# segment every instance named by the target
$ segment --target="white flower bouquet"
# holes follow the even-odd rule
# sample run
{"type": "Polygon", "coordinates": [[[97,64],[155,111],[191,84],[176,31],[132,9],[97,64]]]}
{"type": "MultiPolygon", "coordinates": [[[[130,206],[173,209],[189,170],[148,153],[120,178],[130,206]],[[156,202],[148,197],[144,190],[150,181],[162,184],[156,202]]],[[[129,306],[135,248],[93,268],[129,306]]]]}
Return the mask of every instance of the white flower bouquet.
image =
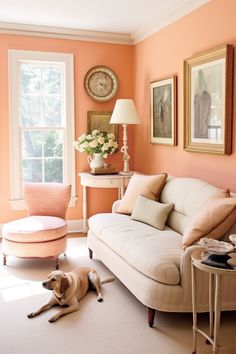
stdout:
{"type": "Polygon", "coordinates": [[[80,136],[74,143],[74,148],[80,152],[85,152],[91,155],[96,154],[94,153],[99,153],[105,158],[112,154],[116,151],[118,147],[118,143],[115,140],[115,135],[112,133],[101,132],[98,130],[93,130],[92,133],[87,134],[85,133],[80,136]]]}

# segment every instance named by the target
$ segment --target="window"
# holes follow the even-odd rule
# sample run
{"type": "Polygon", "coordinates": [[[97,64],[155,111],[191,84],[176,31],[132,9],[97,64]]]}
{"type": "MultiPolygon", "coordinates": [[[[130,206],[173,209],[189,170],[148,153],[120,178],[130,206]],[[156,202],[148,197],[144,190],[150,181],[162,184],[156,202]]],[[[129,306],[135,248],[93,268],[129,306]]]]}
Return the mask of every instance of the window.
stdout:
{"type": "Polygon", "coordinates": [[[55,182],[72,184],[72,196],[75,196],[75,188],[74,151],[73,147],[74,133],[74,110],[73,55],[69,54],[9,50],[10,108],[11,161],[11,200],[13,209],[21,209],[24,204],[22,198],[22,187],[24,182],[55,182]]]}

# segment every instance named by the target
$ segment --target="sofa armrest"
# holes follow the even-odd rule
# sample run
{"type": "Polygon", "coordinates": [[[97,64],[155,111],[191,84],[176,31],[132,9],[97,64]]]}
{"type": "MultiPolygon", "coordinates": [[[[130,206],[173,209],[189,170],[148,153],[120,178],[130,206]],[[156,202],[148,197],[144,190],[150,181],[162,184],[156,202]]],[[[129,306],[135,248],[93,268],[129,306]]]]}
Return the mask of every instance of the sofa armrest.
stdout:
{"type": "Polygon", "coordinates": [[[192,252],[198,249],[202,249],[202,246],[198,245],[192,245],[194,246],[189,246],[183,253],[181,257],[180,268],[181,284],[182,286],[186,286],[186,283],[190,285],[191,285],[191,281],[190,283],[191,277],[191,256],[192,252]]]}
{"type": "Polygon", "coordinates": [[[120,204],[120,201],[122,200],[117,200],[113,203],[112,208],[112,213],[116,213],[118,208],[120,204]]]}

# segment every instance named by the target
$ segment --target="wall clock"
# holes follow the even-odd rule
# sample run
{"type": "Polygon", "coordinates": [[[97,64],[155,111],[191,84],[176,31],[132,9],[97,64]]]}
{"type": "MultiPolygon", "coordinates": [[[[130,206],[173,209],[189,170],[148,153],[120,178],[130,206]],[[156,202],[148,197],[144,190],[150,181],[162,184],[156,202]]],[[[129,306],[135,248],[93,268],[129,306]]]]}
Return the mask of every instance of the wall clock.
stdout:
{"type": "Polygon", "coordinates": [[[88,71],[85,77],[84,82],[84,86],[87,93],[90,97],[97,101],[101,101],[103,102],[111,100],[116,94],[118,89],[118,79],[116,75],[113,70],[105,66],[95,66],[88,71]]]}

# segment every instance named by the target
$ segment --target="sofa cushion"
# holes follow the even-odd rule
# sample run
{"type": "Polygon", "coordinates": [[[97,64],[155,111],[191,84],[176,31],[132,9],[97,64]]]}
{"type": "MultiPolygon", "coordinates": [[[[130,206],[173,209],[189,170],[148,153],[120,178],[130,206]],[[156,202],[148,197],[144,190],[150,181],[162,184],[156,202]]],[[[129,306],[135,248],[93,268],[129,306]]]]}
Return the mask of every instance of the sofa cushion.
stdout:
{"type": "Polygon", "coordinates": [[[58,217],[46,216],[28,216],[30,217],[23,218],[4,224],[2,231],[2,237],[10,241],[19,242],[32,242],[30,243],[39,242],[45,242],[58,239],[66,235],[67,233],[67,224],[65,220],[58,217]]]}
{"type": "Polygon", "coordinates": [[[148,199],[140,195],[138,195],[134,209],[131,215],[132,219],[146,223],[162,231],[165,227],[166,220],[174,205],[171,203],[172,204],[167,204],[159,203],[159,202],[148,199]]]}
{"type": "Polygon", "coordinates": [[[234,223],[236,219],[236,198],[227,197],[229,198],[216,197],[218,198],[209,198],[201,207],[192,217],[186,227],[184,231],[183,238],[183,247],[185,248],[191,245],[202,237],[208,237],[216,239],[220,239],[231,227],[234,223]]]}
{"type": "Polygon", "coordinates": [[[118,213],[131,214],[133,211],[136,201],[137,196],[142,195],[147,198],[153,200],[157,200],[167,178],[167,174],[163,173],[158,175],[145,175],[134,173],[130,180],[129,184],[121,201],[117,211],[118,213]]]}
{"type": "Polygon", "coordinates": [[[173,203],[174,207],[166,223],[170,227],[177,232],[183,235],[186,226],[192,216],[201,206],[206,200],[214,196],[219,194],[222,190],[199,179],[191,178],[173,177],[169,177],[161,193],[160,198],[160,202],[167,204],[168,203],[173,203]]]}
{"type": "Polygon", "coordinates": [[[130,216],[121,214],[115,214],[105,213],[92,216],[89,220],[89,229],[99,240],[103,242],[133,267],[147,276],[161,283],[173,285],[179,284],[180,280],[180,274],[179,269],[182,252],[182,236],[176,232],[167,227],[162,231],[143,223],[132,220],[130,216]]]}

